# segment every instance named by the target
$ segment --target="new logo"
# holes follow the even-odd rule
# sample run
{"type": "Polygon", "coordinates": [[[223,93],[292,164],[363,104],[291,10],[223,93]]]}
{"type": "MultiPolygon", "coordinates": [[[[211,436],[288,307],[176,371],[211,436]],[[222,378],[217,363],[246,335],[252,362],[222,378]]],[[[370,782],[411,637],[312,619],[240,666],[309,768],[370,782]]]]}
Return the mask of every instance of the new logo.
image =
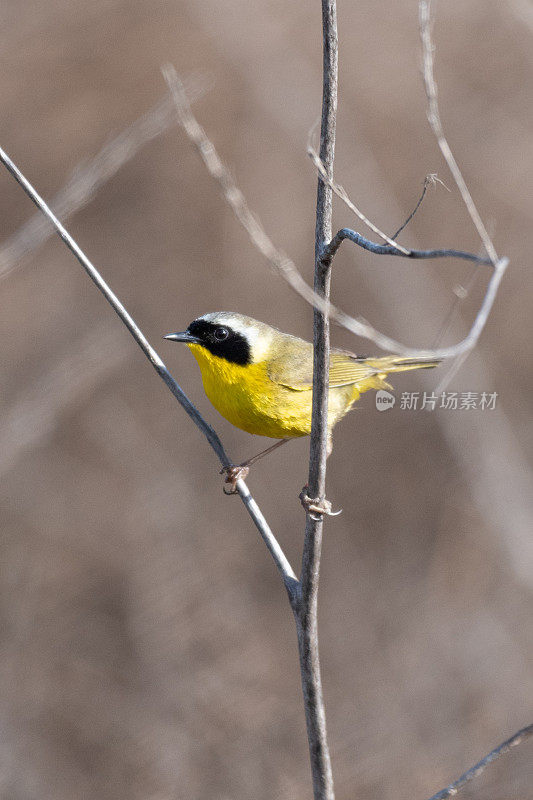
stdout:
{"type": "Polygon", "coordinates": [[[396,401],[395,396],[389,392],[384,390],[378,390],[375,396],[376,409],[379,411],[384,411],[392,409],[396,401]]]}

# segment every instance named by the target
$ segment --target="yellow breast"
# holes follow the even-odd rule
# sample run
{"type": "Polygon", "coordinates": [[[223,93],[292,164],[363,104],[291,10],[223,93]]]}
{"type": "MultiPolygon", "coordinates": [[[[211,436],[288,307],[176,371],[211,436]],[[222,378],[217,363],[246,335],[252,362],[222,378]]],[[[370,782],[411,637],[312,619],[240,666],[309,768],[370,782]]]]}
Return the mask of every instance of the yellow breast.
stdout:
{"type": "MultiPolygon", "coordinates": [[[[189,347],[199,364],[206,395],[219,413],[234,425],[250,433],[275,438],[289,438],[308,435],[311,429],[312,390],[295,391],[272,381],[268,374],[266,361],[243,366],[215,356],[201,346],[192,343],[189,347]]],[[[360,394],[352,387],[344,387],[330,391],[329,423],[331,428],[345,413],[360,394]]]]}

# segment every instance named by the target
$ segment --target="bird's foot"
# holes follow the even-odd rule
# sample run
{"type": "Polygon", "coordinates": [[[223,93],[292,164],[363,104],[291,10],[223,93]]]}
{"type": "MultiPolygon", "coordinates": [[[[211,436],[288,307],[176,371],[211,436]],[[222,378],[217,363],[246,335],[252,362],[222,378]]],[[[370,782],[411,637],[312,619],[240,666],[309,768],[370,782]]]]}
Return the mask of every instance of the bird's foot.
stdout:
{"type": "Polygon", "coordinates": [[[308,485],[306,484],[303,488],[299,496],[299,498],[304,508],[314,520],[318,520],[324,516],[337,516],[342,513],[342,509],[334,512],[330,501],[325,498],[310,498],[307,493],[308,485]]]}
{"type": "Polygon", "coordinates": [[[237,482],[241,479],[246,479],[250,471],[248,466],[245,463],[240,465],[229,465],[220,469],[220,474],[225,474],[226,476],[223,490],[226,495],[232,495],[237,493],[237,482]],[[227,484],[229,488],[225,488],[227,484]]]}

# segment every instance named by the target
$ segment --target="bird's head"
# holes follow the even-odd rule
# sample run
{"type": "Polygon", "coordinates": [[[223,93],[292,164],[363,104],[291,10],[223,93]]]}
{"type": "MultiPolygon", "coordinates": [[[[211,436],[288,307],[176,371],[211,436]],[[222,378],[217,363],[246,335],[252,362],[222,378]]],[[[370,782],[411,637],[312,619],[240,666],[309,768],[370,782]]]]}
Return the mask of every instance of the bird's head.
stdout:
{"type": "Polygon", "coordinates": [[[201,355],[201,350],[207,351],[213,356],[224,359],[229,362],[244,366],[260,361],[266,358],[273,339],[279,332],[269,326],[250,317],[231,312],[212,312],[199,317],[190,323],[186,331],[169,334],[163,337],[168,340],[187,343],[195,355],[201,355]]]}

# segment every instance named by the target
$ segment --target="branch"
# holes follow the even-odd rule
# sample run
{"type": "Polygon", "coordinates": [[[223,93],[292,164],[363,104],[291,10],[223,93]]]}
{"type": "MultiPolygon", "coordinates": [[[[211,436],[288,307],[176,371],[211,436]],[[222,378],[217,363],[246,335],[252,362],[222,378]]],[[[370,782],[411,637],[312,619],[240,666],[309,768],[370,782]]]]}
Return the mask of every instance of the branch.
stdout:
{"type": "MultiPolygon", "coordinates": [[[[120,301],[91,262],[26,178],[22,174],[6,153],[0,147],[0,160],[34,203],[49,220],[63,241],[107,300],[131,334],[156,371],[188,415],[205,437],[224,467],[231,464],[220,439],[214,429],[205,420],[169,372],[162,360],[120,301]]],[[[251,495],[243,479],[236,483],[238,493],[267,546],[281,575],[290,598],[295,596],[298,583],[296,576],[275,537],[251,495]]]]}
{"type": "MultiPolygon", "coordinates": [[[[314,287],[314,295],[323,301],[320,308],[314,303],[313,368],[312,420],[307,494],[313,507],[327,512],[325,488],[329,430],[328,413],[330,338],[329,302],[331,281],[331,260],[323,260],[323,253],[331,238],[332,210],[332,186],[336,125],[338,77],[338,46],[336,0],[322,0],[323,56],[323,87],[320,144],[320,161],[324,169],[318,180],[316,209],[314,287]]],[[[308,502],[306,510],[306,521],[300,581],[301,587],[298,605],[295,609],[301,673],[315,800],[334,800],[334,788],[327,734],[319,654],[317,609],[324,513],[312,513],[308,502]]]]}
{"type": "Polygon", "coordinates": [[[442,180],[438,178],[436,173],[430,173],[425,178],[422,192],[413,210],[397,231],[393,234],[392,239],[396,240],[399,235],[406,227],[416,214],[425,198],[427,190],[430,185],[436,186],[438,182],[448,191],[450,191],[445,185],[442,180]]]}
{"type": "Polygon", "coordinates": [[[307,152],[313,163],[322,182],[326,184],[345,204],[357,217],[382,239],[405,255],[409,255],[409,250],[394,241],[395,237],[390,237],[384,233],[361,212],[354,204],[349,197],[345,189],[333,180],[332,176],[328,175],[327,169],[322,159],[311,144],[313,132],[312,130],[308,139],[307,152]]]}
{"type": "Polygon", "coordinates": [[[482,265],[494,266],[491,259],[482,257],[472,253],[460,250],[450,249],[416,250],[402,251],[397,244],[391,246],[378,244],[367,239],[357,232],[347,228],[343,228],[331,239],[324,252],[323,259],[333,259],[342,241],[347,239],[374,254],[398,256],[410,259],[458,258],[482,265]]]}
{"type": "Polygon", "coordinates": [[[445,800],[457,794],[460,789],[467,783],[481,774],[487,766],[498,759],[512,748],[522,743],[533,735],[533,724],[520,730],[507,740],[502,743],[493,750],[450,785],[432,796],[429,800],[445,800]]]}
{"type": "Polygon", "coordinates": [[[442,153],[454,178],[466,207],[482,241],[486,251],[492,263],[496,264],[498,257],[494,246],[474,203],[468,188],[444,134],[439,111],[437,96],[437,88],[434,77],[434,61],[433,57],[434,49],[431,34],[431,0],[419,0],[419,16],[420,32],[423,50],[423,75],[428,104],[427,111],[427,117],[442,153]]]}

